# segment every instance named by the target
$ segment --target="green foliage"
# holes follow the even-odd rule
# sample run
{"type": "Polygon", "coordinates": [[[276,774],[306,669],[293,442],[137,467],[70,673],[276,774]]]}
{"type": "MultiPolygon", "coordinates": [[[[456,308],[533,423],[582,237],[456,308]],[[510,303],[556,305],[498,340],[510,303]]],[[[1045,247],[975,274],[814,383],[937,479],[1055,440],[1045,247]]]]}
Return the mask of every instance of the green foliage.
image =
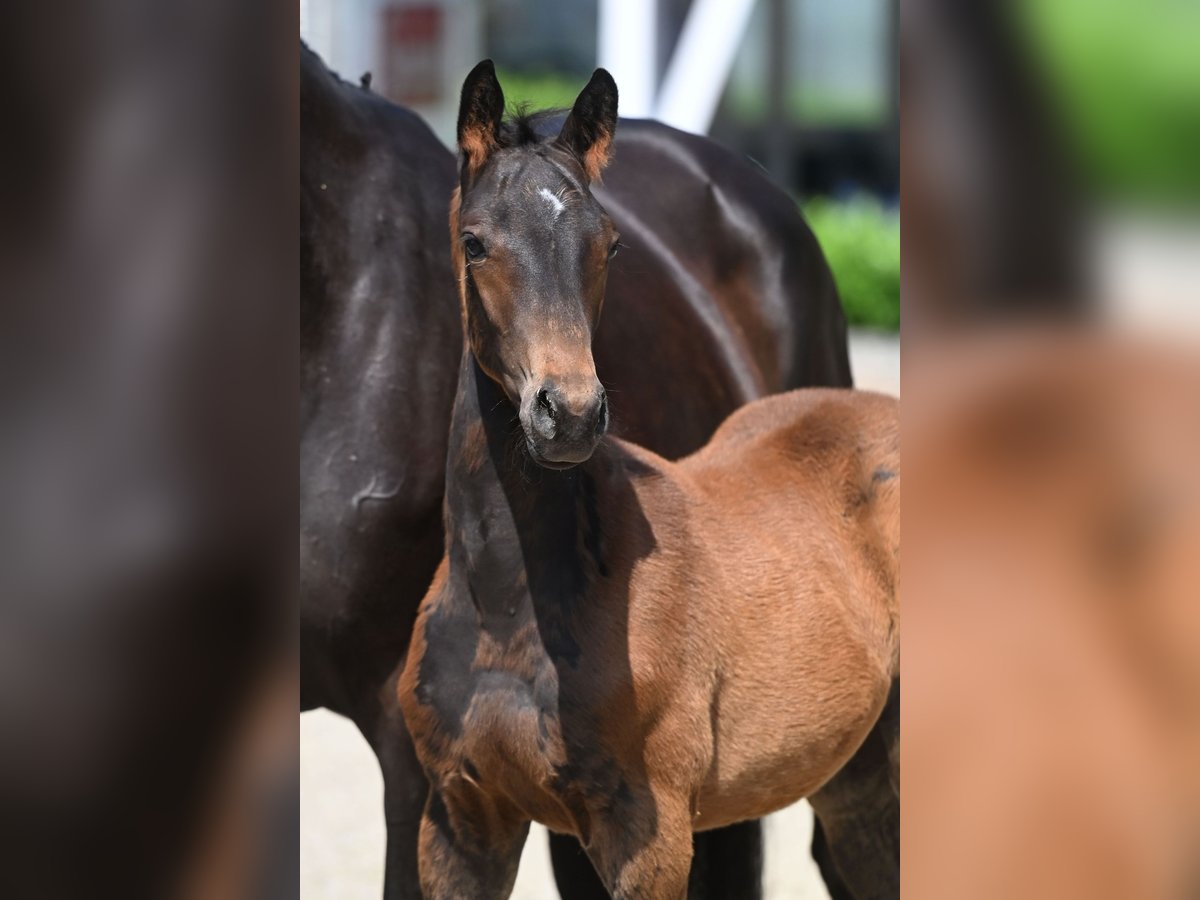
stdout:
{"type": "Polygon", "coordinates": [[[1051,92],[1089,177],[1107,195],[1157,204],[1200,203],[1200,19],[1200,4],[1178,0],[1059,0],[1025,0],[1016,7],[1021,13],[1019,23],[1033,48],[1037,68],[1047,76],[1051,92]]]}
{"type": "MultiPolygon", "coordinates": [[[[828,90],[819,85],[791,85],[787,94],[788,115],[793,120],[811,125],[870,126],[878,124],[885,113],[878,98],[845,96],[828,90]]],[[[510,110],[525,102],[530,110],[570,107],[587,81],[589,75],[547,71],[530,71],[499,68],[497,72],[510,110]]],[[[748,123],[761,123],[768,115],[766,95],[756,83],[749,87],[735,84],[730,87],[728,102],[736,119],[748,123]]]]}
{"type": "MultiPolygon", "coordinates": [[[[810,126],[867,128],[880,125],[886,113],[880,97],[848,95],[832,91],[820,84],[793,84],[788,86],[785,98],[785,116],[789,123],[810,126]]],[[[733,120],[743,125],[760,126],[769,118],[768,97],[757,82],[735,82],[729,86],[722,107],[733,120]]]]}
{"type": "Polygon", "coordinates": [[[557,108],[570,108],[587,81],[587,76],[582,77],[556,72],[527,72],[503,68],[497,70],[508,108],[512,110],[525,103],[530,111],[557,108]]]}
{"type": "Polygon", "coordinates": [[[848,202],[838,202],[825,198],[816,198],[802,203],[803,213],[818,239],[833,272],[847,319],[852,324],[891,330],[898,329],[900,321],[900,224],[898,214],[885,208],[872,198],[860,197],[848,202]]]}

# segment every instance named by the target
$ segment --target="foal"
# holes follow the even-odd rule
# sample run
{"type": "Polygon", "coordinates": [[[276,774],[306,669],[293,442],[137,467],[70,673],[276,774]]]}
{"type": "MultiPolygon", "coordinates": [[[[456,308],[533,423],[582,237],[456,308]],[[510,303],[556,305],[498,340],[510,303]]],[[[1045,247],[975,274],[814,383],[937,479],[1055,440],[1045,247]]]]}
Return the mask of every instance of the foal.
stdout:
{"type": "Polygon", "coordinates": [[[490,62],[482,62],[466,80],[457,128],[463,167],[450,221],[466,336],[450,435],[445,510],[447,552],[420,611],[399,689],[404,715],[432,785],[420,831],[420,876],[427,897],[507,897],[531,819],[580,839],[609,891],[616,897],[682,898],[686,892],[693,832],[763,815],[817,791],[850,759],[878,718],[898,669],[898,404],[882,396],[827,390],[796,392],[751,404],[732,416],[701,451],[675,465],[631,444],[608,438],[608,399],[594,372],[591,345],[618,236],[589,188],[607,161],[616,124],[617,91],[609,73],[597,70],[553,140],[540,140],[527,122],[502,123],[503,99],[490,62]]]}

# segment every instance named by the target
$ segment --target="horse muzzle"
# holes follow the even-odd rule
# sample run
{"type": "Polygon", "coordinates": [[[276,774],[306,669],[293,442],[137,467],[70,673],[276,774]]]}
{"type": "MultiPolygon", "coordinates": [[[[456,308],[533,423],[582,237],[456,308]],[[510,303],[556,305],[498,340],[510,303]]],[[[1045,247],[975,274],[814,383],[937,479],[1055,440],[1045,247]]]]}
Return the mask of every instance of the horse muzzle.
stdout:
{"type": "Polygon", "coordinates": [[[554,469],[568,468],[588,460],[608,428],[609,418],[606,391],[593,377],[583,388],[570,389],[547,380],[526,393],[520,416],[530,454],[539,465],[554,469]]]}

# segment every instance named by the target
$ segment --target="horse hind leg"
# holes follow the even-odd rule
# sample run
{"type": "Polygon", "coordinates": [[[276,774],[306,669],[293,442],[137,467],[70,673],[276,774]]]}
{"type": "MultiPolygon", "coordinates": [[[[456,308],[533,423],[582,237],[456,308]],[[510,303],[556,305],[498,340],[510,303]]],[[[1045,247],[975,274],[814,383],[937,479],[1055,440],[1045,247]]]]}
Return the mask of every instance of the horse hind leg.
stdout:
{"type": "Polygon", "coordinates": [[[899,679],[893,685],[883,712],[862,746],[837,775],[809,799],[816,814],[812,851],[832,900],[894,900],[899,897],[900,850],[899,745],[899,679]]]}

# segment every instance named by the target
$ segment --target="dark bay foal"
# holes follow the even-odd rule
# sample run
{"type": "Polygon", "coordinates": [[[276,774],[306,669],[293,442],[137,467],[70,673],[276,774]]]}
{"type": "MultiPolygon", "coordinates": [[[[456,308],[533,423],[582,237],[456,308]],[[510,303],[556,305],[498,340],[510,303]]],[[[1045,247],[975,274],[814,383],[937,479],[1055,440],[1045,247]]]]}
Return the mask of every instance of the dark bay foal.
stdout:
{"type": "MultiPolygon", "coordinates": [[[[898,674],[899,477],[897,403],[878,395],[822,390],[797,392],[753,403],[732,416],[703,449],[677,464],[605,434],[609,401],[595,374],[591,345],[618,236],[589,188],[607,161],[616,124],[616,88],[608,74],[597,70],[554,140],[538,140],[523,122],[502,125],[503,102],[491,65],[484,63],[465,82],[458,134],[464,164],[450,222],[466,335],[450,435],[446,479],[446,555],[420,610],[398,695],[431,789],[421,827],[420,870],[424,892],[431,898],[508,896],[531,819],[579,838],[614,897],[684,897],[695,831],[758,817],[815,792],[846,777],[844,766],[876,725],[898,674]]],[[[899,871],[885,852],[858,896],[892,896],[899,871]]],[[[894,776],[898,761],[888,744],[884,762],[894,776]]],[[[686,385],[663,385],[663,404],[686,385]]],[[[836,828],[829,836],[833,857],[840,854],[836,828]]],[[[835,807],[855,792],[839,791],[835,807]]]]}

